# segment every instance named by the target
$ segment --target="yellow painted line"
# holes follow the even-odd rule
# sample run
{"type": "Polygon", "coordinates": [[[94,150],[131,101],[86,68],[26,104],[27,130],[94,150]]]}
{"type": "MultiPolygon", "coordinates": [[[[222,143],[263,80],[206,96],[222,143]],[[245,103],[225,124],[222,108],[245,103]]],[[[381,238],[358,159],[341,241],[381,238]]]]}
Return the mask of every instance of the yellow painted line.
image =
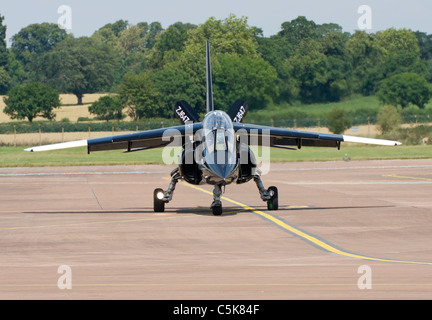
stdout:
{"type": "Polygon", "coordinates": [[[430,178],[415,177],[405,176],[401,176],[394,174],[390,174],[392,175],[383,175],[384,177],[388,177],[404,179],[417,180],[428,181],[432,181],[432,179],[430,178]]]}
{"type": "MultiPolygon", "coordinates": [[[[374,261],[385,262],[409,264],[432,265],[432,262],[423,262],[404,260],[397,260],[381,258],[370,257],[357,254],[350,253],[339,249],[324,242],[296,228],[273,216],[269,214],[239,202],[226,197],[220,197],[229,202],[239,206],[260,216],[264,218],[282,228],[298,236],[303,239],[308,241],[321,248],[329,252],[339,255],[352,258],[374,261]]],[[[213,193],[199,187],[188,184],[184,184],[189,187],[208,194],[213,195],[213,193]]]]}

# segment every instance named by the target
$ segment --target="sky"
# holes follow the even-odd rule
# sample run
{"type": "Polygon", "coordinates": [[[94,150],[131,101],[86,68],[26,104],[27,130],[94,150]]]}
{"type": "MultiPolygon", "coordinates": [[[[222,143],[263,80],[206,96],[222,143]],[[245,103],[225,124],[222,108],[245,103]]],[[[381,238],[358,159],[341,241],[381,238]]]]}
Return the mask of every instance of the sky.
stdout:
{"type": "Polygon", "coordinates": [[[178,21],[192,23],[198,25],[204,23],[208,18],[225,19],[231,14],[241,17],[247,17],[249,25],[261,28],[265,36],[271,36],[280,31],[283,22],[292,20],[301,15],[319,24],[328,23],[336,23],[342,26],[343,30],[351,33],[364,27],[369,32],[375,32],[387,29],[392,27],[397,29],[404,28],[432,34],[432,0],[329,0],[325,1],[309,0],[158,0],[8,0],[0,0],[0,14],[5,17],[4,23],[7,27],[7,38],[9,47],[11,37],[29,24],[46,22],[53,23],[63,23],[74,36],[90,36],[98,29],[108,23],[112,23],[121,19],[126,20],[133,24],[140,22],[161,22],[163,29],[178,21]],[[60,6],[67,6],[69,11],[59,10],[60,6]],[[364,5],[368,7],[368,11],[358,10],[364,5]]]}

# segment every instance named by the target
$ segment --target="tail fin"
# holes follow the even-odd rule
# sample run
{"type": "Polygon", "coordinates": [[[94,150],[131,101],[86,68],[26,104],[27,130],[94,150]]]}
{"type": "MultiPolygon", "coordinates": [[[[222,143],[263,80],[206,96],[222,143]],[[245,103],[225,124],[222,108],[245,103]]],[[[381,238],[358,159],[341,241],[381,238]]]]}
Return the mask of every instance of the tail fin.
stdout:
{"type": "Polygon", "coordinates": [[[240,123],[242,122],[248,111],[248,107],[244,100],[237,100],[230,108],[228,111],[228,115],[229,115],[233,122],[240,123]]]}
{"type": "Polygon", "coordinates": [[[199,122],[199,116],[196,112],[187,102],[183,101],[178,101],[175,107],[175,113],[176,115],[182,123],[182,124],[186,124],[186,122],[190,122],[191,121],[195,123],[199,122]]]}
{"type": "Polygon", "coordinates": [[[214,110],[213,98],[212,79],[211,67],[210,52],[210,47],[209,42],[207,39],[206,58],[206,71],[207,91],[207,101],[206,105],[207,109],[207,113],[214,110]]]}

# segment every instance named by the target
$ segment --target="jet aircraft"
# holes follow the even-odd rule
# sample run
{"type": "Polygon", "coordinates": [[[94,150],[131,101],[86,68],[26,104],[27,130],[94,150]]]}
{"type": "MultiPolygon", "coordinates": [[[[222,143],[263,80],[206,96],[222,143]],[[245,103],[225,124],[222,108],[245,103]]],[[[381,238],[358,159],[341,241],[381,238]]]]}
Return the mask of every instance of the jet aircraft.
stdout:
{"type": "Polygon", "coordinates": [[[183,125],[178,126],[108,137],[77,141],[30,148],[24,151],[35,152],[87,146],[88,152],[123,149],[127,153],[171,146],[181,146],[177,168],[171,172],[171,182],[166,190],[159,188],[155,189],[153,195],[154,212],[161,212],[165,211],[165,205],[171,201],[177,183],[182,180],[194,185],[207,183],[214,186],[211,208],[214,215],[221,215],[223,211],[221,202],[222,188],[230,184],[242,184],[253,180],[258,188],[261,199],[267,203],[268,210],[277,210],[279,206],[278,199],[278,189],[274,186],[265,188],[261,178],[261,173],[251,146],[264,146],[294,150],[309,146],[320,147],[332,147],[340,149],[342,142],[348,142],[392,146],[402,145],[395,141],[348,136],[344,135],[319,133],[282,128],[270,127],[242,123],[248,111],[247,104],[242,100],[236,101],[227,112],[214,109],[209,41],[206,41],[206,101],[207,113],[202,121],[192,107],[185,101],[178,102],[175,107],[175,113],[183,125]]]}

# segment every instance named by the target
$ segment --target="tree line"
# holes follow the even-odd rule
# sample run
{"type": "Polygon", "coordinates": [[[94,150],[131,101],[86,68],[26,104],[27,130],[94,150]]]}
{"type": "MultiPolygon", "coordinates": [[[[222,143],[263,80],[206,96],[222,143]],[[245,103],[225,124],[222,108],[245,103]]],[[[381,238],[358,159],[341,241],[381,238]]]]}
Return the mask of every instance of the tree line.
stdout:
{"type": "Polygon", "coordinates": [[[13,118],[31,120],[38,115],[52,120],[53,114],[46,106],[58,107],[60,103],[52,91],[75,94],[80,105],[85,94],[100,92],[112,93],[91,106],[90,111],[104,119],[122,119],[124,112],[135,120],[152,117],[173,117],[173,105],[180,100],[188,101],[200,113],[205,113],[205,39],[211,40],[215,105],[225,111],[238,98],[246,100],[251,110],[264,109],[271,104],[285,104],[327,102],[339,101],[353,95],[376,95],[382,102],[403,108],[412,103],[423,109],[432,96],[432,35],[419,31],[392,28],[374,33],[362,31],[344,32],[341,26],[334,23],[318,24],[302,16],[281,24],[281,30],[273,36],[265,37],[261,28],[249,25],[246,17],[230,16],[222,20],[210,18],[201,25],[177,22],[164,29],[159,22],[131,24],[123,19],[103,26],[88,37],[75,37],[55,24],[45,23],[28,25],[13,36],[10,49],[6,45],[6,26],[0,13],[0,94],[5,94],[6,112],[13,118]],[[13,100],[18,96],[27,96],[27,105],[13,100]],[[42,100],[32,101],[37,96],[42,100]]]}

